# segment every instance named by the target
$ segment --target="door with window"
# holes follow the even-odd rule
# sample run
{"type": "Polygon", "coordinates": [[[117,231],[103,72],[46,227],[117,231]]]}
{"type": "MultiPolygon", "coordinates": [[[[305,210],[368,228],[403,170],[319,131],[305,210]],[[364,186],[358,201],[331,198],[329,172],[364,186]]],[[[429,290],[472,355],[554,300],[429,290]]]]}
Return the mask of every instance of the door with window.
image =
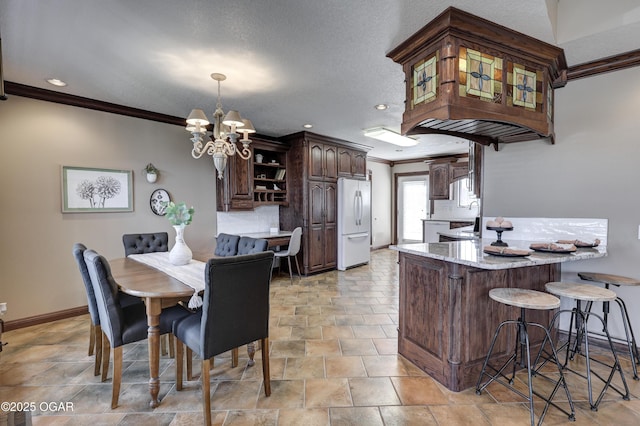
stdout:
{"type": "Polygon", "coordinates": [[[413,175],[398,176],[396,189],[397,193],[397,207],[396,211],[397,225],[397,243],[400,244],[422,242],[423,238],[423,220],[429,217],[429,198],[428,193],[429,183],[427,174],[411,174],[413,175]]]}

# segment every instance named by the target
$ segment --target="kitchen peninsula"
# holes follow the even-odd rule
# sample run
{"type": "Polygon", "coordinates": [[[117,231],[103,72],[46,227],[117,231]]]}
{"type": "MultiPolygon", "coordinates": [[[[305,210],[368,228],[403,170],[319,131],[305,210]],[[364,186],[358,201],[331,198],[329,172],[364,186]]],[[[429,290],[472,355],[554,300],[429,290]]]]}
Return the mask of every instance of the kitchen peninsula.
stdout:
{"type": "MultiPolygon", "coordinates": [[[[607,256],[606,246],[580,249],[570,253],[543,253],[535,252],[525,257],[501,257],[483,253],[483,247],[490,245],[494,238],[485,239],[437,243],[409,244],[392,246],[399,254],[399,321],[398,352],[452,391],[460,391],[475,385],[495,329],[502,320],[516,318],[518,313],[512,308],[491,300],[488,295],[490,289],[499,287],[520,288],[544,291],[545,283],[561,279],[561,263],[607,256]]],[[[497,341],[494,351],[494,359],[510,356],[514,348],[516,336],[515,330],[509,328],[509,334],[497,341]]],[[[547,324],[553,312],[529,310],[527,320],[547,324]]],[[[507,241],[511,247],[526,248],[536,239],[529,241],[525,240],[507,241]]],[[[532,346],[541,344],[543,336],[539,329],[530,335],[532,346]]]]}

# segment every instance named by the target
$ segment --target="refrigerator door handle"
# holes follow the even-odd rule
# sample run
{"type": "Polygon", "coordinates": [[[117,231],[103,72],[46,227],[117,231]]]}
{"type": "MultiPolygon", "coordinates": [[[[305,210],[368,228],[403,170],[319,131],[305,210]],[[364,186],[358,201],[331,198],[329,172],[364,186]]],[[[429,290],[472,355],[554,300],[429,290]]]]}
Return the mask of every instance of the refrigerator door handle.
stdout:
{"type": "Polygon", "coordinates": [[[364,238],[369,236],[369,234],[365,232],[365,233],[352,234],[347,236],[347,237],[349,240],[354,239],[364,238]]]}

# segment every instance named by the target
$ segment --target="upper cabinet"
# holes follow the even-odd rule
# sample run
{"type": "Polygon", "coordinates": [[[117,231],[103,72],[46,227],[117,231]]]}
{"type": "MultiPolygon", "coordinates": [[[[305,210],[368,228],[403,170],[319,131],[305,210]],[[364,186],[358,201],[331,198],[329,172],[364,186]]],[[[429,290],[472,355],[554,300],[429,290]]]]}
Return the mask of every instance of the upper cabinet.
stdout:
{"type": "Polygon", "coordinates": [[[432,200],[446,200],[450,199],[450,184],[464,178],[469,178],[469,192],[472,192],[477,198],[481,198],[481,185],[483,146],[475,143],[471,143],[470,148],[468,161],[431,163],[429,166],[429,198],[432,200]]]}
{"type": "Polygon", "coordinates": [[[338,176],[344,177],[364,179],[366,176],[366,153],[348,148],[340,147],[338,150],[338,176]]]}
{"type": "Polygon", "coordinates": [[[228,157],[223,180],[217,180],[216,187],[216,202],[218,211],[228,211],[251,210],[260,205],[288,205],[287,183],[289,179],[287,172],[287,155],[288,145],[275,141],[254,137],[251,144],[252,156],[249,160],[244,160],[236,155],[228,157]]]}
{"type": "Polygon", "coordinates": [[[323,143],[322,142],[310,140],[308,147],[309,157],[308,179],[319,179],[336,181],[338,176],[338,149],[335,145],[323,143]]]}

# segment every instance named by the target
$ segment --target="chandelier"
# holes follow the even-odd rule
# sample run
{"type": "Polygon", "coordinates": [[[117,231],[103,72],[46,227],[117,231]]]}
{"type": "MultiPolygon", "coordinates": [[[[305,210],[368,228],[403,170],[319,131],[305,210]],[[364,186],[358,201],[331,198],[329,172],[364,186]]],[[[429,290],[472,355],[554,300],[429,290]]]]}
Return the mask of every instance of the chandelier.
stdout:
{"type": "Polygon", "coordinates": [[[203,138],[207,132],[206,126],[210,124],[202,109],[193,109],[186,120],[187,124],[186,130],[192,134],[191,140],[193,144],[192,156],[197,159],[201,158],[205,153],[212,156],[215,167],[218,173],[218,179],[222,179],[224,170],[229,156],[237,155],[247,161],[252,155],[250,148],[251,141],[247,135],[256,132],[250,120],[242,118],[237,110],[231,110],[225,115],[221,105],[220,83],[226,79],[225,74],[213,73],[210,77],[218,82],[218,91],[216,109],[213,115],[213,134],[212,139],[203,144],[203,138]],[[239,135],[237,131],[242,133],[242,137],[239,141],[243,146],[242,151],[236,144],[239,135]]]}

